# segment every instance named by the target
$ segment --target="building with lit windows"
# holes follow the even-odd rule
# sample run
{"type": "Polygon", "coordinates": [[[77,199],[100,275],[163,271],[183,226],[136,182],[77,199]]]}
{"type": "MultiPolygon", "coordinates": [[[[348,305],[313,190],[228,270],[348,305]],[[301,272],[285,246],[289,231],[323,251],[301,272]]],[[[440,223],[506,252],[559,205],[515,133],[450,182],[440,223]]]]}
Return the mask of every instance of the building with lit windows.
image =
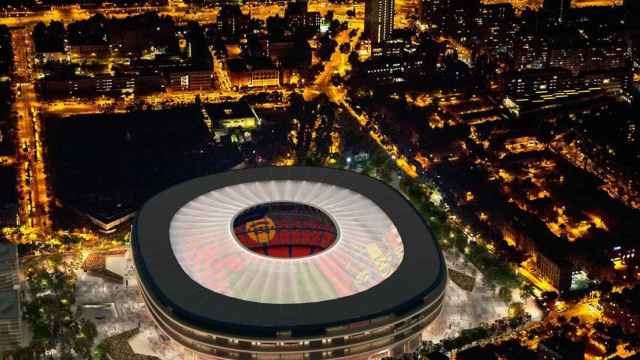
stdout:
{"type": "Polygon", "coordinates": [[[371,41],[372,44],[378,44],[390,38],[394,25],[394,0],[367,0],[365,3],[365,38],[371,41]]]}
{"type": "Polygon", "coordinates": [[[240,8],[237,4],[224,4],[221,8],[218,16],[217,27],[218,31],[225,36],[230,37],[236,37],[248,30],[250,21],[250,16],[243,14],[240,8]]]}
{"type": "Polygon", "coordinates": [[[533,69],[508,73],[505,76],[504,90],[505,94],[505,105],[508,109],[512,109],[517,113],[568,106],[595,100],[607,95],[616,95],[623,94],[632,87],[632,72],[627,68],[614,69],[606,71],[589,71],[581,72],[578,76],[574,76],[571,71],[561,68],[550,68],[548,69],[533,69]]]}
{"type": "Polygon", "coordinates": [[[420,342],[423,329],[439,315],[448,276],[442,254],[431,232],[415,209],[402,195],[384,183],[356,173],[324,168],[281,167],[241,170],[195,179],[174,187],[154,197],[140,210],[133,229],[132,244],[135,265],[144,299],[156,324],[192,359],[377,359],[414,351],[420,342]]]}
{"type": "Polygon", "coordinates": [[[308,2],[305,0],[296,0],[288,3],[285,12],[285,20],[290,27],[294,29],[307,29],[315,32],[319,31],[322,19],[320,12],[308,12],[308,2]]]}
{"type": "Polygon", "coordinates": [[[212,89],[214,84],[213,73],[209,70],[187,70],[183,71],[172,71],[169,75],[169,80],[167,86],[170,89],[175,91],[186,90],[195,90],[199,91],[212,89]]]}
{"type": "Polygon", "coordinates": [[[268,58],[258,58],[254,59],[229,59],[226,63],[231,84],[236,88],[271,87],[276,87],[281,85],[279,68],[268,58]]]}
{"type": "Polygon", "coordinates": [[[37,87],[41,95],[45,98],[50,99],[70,97],[80,97],[117,96],[128,93],[147,94],[160,91],[165,87],[166,81],[161,75],[139,75],[131,74],[114,76],[108,75],[99,75],[91,77],[56,78],[42,79],[37,82],[37,87]]]}

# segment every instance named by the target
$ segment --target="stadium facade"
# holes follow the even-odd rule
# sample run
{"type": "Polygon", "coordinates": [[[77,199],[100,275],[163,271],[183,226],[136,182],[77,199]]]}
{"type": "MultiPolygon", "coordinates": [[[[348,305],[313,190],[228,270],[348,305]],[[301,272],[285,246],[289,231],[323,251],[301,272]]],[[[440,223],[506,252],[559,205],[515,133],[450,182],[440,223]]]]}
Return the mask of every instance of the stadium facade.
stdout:
{"type": "Polygon", "coordinates": [[[196,359],[375,359],[413,351],[420,342],[422,330],[440,313],[447,279],[446,267],[440,250],[431,232],[420,216],[401,194],[382,182],[355,173],[325,168],[287,167],[241,170],[195,179],[174,187],[154,197],[143,206],[134,223],[132,246],[135,264],[145,302],[158,327],[196,359]]]}

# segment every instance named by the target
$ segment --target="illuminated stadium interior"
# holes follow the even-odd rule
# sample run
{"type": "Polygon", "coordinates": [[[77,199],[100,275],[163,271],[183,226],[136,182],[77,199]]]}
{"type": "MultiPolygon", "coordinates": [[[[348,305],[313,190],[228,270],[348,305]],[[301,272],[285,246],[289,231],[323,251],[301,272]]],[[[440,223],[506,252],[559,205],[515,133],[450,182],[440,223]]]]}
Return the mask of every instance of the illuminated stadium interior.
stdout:
{"type": "Polygon", "coordinates": [[[251,207],[243,211],[234,219],[233,226],[236,239],[246,248],[258,254],[279,258],[296,258],[308,256],[320,253],[332,246],[335,242],[337,237],[337,227],[326,213],[312,206],[293,202],[272,202],[251,207]]]}

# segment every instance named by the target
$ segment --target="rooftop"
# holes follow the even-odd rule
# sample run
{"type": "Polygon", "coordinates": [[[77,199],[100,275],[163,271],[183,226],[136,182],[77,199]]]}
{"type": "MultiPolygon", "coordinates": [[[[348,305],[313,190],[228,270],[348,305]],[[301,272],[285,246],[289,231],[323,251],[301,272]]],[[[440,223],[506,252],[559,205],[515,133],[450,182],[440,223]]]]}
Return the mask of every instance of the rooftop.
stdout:
{"type": "Polygon", "coordinates": [[[244,118],[255,117],[255,115],[253,111],[248,103],[243,101],[238,102],[231,102],[217,103],[205,104],[204,107],[210,117],[215,121],[244,118]]]}
{"type": "Polygon", "coordinates": [[[231,297],[254,302],[283,304],[325,301],[353,295],[378,285],[394,273],[404,258],[404,246],[397,229],[389,217],[376,203],[356,192],[339,186],[309,181],[294,180],[276,181],[249,181],[208,192],[192,200],[179,209],[173,218],[169,229],[171,246],[179,264],[191,279],[208,289],[231,297]],[[234,234],[225,231],[232,223],[234,227],[234,234]],[[256,227],[267,228],[256,234],[256,227]],[[299,216],[292,216],[291,211],[297,212],[299,216]]]}

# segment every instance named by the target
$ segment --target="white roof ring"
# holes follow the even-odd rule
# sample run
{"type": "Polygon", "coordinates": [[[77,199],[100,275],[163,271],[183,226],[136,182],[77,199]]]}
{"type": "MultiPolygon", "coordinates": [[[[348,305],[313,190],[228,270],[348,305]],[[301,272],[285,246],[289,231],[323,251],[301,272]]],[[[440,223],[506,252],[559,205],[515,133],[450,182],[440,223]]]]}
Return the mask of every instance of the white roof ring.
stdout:
{"type": "Polygon", "coordinates": [[[199,196],[183,205],[174,215],[169,226],[169,237],[171,248],[182,270],[195,282],[211,291],[241,300],[269,304],[291,304],[320,302],[349,296],[362,292],[378,285],[396,271],[404,257],[404,246],[397,229],[385,212],[371,200],[352,190],[324,183],[301,180],[270,180],[240,183],[216,189],[199,196]],[[238,241],[233,229],[234,219],[247,208],[277,202],[303,204],[320,210],[331,218],[338,230],[335,242],[325,250],[313,255],[295,258],[281,258],[264,256],[251,251],[238,241]]]}

